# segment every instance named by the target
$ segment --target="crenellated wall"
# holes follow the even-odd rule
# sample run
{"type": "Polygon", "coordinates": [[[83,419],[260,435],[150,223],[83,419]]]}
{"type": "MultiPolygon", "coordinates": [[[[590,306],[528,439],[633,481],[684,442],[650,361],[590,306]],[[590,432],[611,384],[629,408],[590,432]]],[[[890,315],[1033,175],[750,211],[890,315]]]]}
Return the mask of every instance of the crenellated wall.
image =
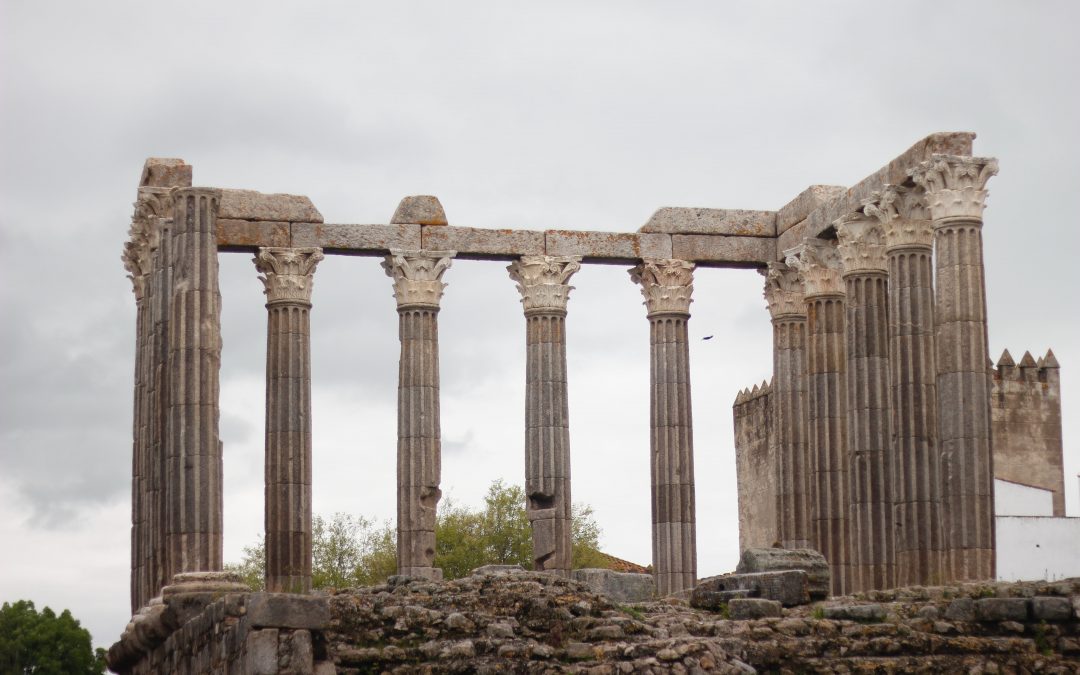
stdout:
{"type": "Polygon", "coordinates": [[[1028,351],[1017,365],[1006,349],[993,370],[991,402],[995,478],[1049,490],[1053,495],[1053,516],[1065,517],[1064,480],[1060,380],[1060,369],[1052,350],[1036,361],[1028,351]]]}
{"type": "Polygon", "coordinates": [[[770,381],[739,392],[733,407],[737,477],[740,550],[771,547],[779,539],[778,520],[778,483],[776,440],[773,430],[773,414],[770,381]]]}

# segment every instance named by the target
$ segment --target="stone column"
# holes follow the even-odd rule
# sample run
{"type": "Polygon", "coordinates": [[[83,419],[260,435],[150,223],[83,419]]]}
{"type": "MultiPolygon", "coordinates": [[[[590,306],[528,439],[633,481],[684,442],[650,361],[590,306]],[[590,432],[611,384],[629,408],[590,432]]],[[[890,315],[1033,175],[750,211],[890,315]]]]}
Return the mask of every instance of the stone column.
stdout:
{"type": "Polygon", "coordinates": [[[174,188],[174,211],[170,253],[172,269],[168,330],[168,396],[165,463],[166,575],[170,580],[177,573],[222,570],[222,450],[219,438],[220,302],[218,273],[216,223],[221,191],[207,188],[174,188]]]}
{"type": "Polygon", "coordinates": [[[933,263],[933,229],[926,211],[923,190],[890,185],[865,204],[865,212],[878,218],[883,226],[888,267],[890,382],[893,440],[893,491],[896,557],[896,586],[938,585],[944,582],[941,559],[943,546],[941,505],[942,491],[937,441],[937,414],[933,263]]]}
{"type": "Polygon", "coordinates": [[[806,305],[803,294],[803,286],[796,271],[783,263],[772,262],[764,273],[766,278],[764,295],[771,315],[773,330],[773,364],[774,372],[771,394],[777,449],[777,506],[779,541],[785,549],[811,548],[808,496],[809,492],[810,466],[807,443],[806,305]]]}
{"type": "Polygon", "coordinates": [[[630,270],[631,280],[641,285],[650,324],[651,340],[651,457],[653,560],[657,592],[664,595],[693,587],[696,583],[696,526],[692,422],[687,325],[691,300],[694,264],[683,260],[665,259],[645,259],[642,264],[630,270]]]}
{"type": "Polygon", "coordinates": [[[850,501],[847,485],[846,448],[846,397],[844,335],[844,287],[841,275],[839,254],[834,246],[825,240],[807,239],[803,245],[785,252],[787,265],[796,269],[803,283],[807,310],[807,352],[808,428],[810,463],[810,510],[811,540],[814,548],[822,553],[830,564],[833,595],[843,595],[848,587],[849,571],[849,539],[847,513],[850,501]]]}
{"type": "Polygon", "coordinates": [[[132,612],[135,612],[149,601],[150,586],[148,564],[149,556],[148,545],[149,505],[147,497],[149,480],[147,465],[150,461],[148,428],[150,414],[148,393],[153,344],[151,332],[153,324],[146,293],[151,273],[150,231],[153,226],[149,214],[141,211],[137,201],[129,233],[130,239],[125,243],[122,260],[132,282],[136,303],[136,343],[134,377],[132,472],[131,563],[130,590],[132,612]]]}
{"type": "Polygon", "coordinates": [[[436,508],[440,498],[441,456],[437,314],[445,285],[440,279],[450,264],[455,251],[410,251],[392,250],[382,263],[387,275],[394,279],[394,295],[397,301],[401,350],[399,370],[398,417],[398,469],[397,549],[399,574],[441,579],[441,570],[434,568],[436,508]]]}
{"type": "Polygon", "coordinates": [[[569,576],[572,568],[571,483],[566,360],[565,320],[568,296],[573,287],[567,283],[572,275],[580,269],[580,257],[526,256],[506,268],[521,294],[526,320],[526,430],[525,451],[527,514],[532,527],[534,569],[569,576]]]}
{"type": "Polygon", "coordinates": [[[312,546],[312,474],[310,339],[310,314],[313,273],[323,254],[320,248],[260,248],[254,262],[264,284],[268,310],[265,425],[265,486],[264,490],[266,590],[270,592],[307,592],[311,590],[312,546]]]}
{"type": "Polygon", "coordinates": [[[849,522],[851,563],[850,592],[894,587],[895,563],[893,504],[893,459],[889,403],[888,282],[884,235],[879,221],[874,216],[854,213],[836,222],[845,287],[846,419],[848,485],[850,497],[849,522]]]}
{"type": "Polygon", "coordinates": [[[947,556],[950,580],[974,580],[995,578],[995,542],[993,489],[993,458],[990,441],[990,377],[981,229],[986,196],[985,184],[997,171],[996,159],[937,155],[912,170],[912,179],[926,190],[927,202],[935,233],[936,265],[936,332],[939,439],[943,470],[947,556]]]}

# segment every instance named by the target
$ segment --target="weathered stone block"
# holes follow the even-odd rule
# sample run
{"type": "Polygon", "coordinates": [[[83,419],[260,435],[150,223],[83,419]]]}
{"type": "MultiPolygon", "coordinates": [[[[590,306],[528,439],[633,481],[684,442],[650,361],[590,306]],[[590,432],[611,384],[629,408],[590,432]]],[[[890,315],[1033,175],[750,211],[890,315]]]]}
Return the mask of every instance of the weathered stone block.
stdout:
{"type": "Polygon", "coordinates": [[[811,599],[822,599],[828,597],[830,586],[830,573],[828,563],[822,554],[812,549],[761,548],[744,550],[736,569],[736,574],[786,570],[803,570],[807,576],[808,591],[811,599]]]}
{"type": "Polygon", "coordinates": [[[672,258],[693,261],[701,265],[763,266],[776,258],[775,248],[776,240],[772,238],[711,235],[676,234],[672,236],[672,258]]]}
{"type": "Polygon", "coordinates": [[[794,225],[802,221],[812,212],[830,201],[846,192],[847,188],[843,186],[821,185],[811,185],[792,200],[776,212],[776,232],[778,236],[794,225]]]}
{"type": "Polygon", "coordinates": [[[254,249],[260,247],[289,247],[291,242],[290,223],[281,221],[257,221],[219,218],[217,222],[217,232],[218,246],[224,248],[237,248],[254,249]]]}
{"type": "Polygon", "coordinates": [[[486,565],[473,569],[470,575],[500,575],[520,573],[525,573],[524,569],[520,564],[508,565],[494,565],[486,565]]]}
{"type": "Polygon", "coordinates": [[[190,187],[192,183],[192,167],[186,164],[183,159],[173,158],[148,158],[145,162],[140,180],[139,187],[190,187]]]}
{"type": "Polygon", "coordinates": [[[664,259],[672,257],[671,237],[665,234],[644,234],[557,230],[547,230],[545,234],[547,255],[560,256],[579,255],[584,258],[621,259],[627,261],[632,261],[648,258],[657,258],[664,259]]]}
{"type": "Polygon", "coordinates": [[[1028,600],[1023,598],[983,598],[975,600],[975,616],[978,621],[1026,621],[1028,614],[1028,600]]]}
{"type": "Polygon", "coordinates": [[[304,629],[321,629],[329,622],[330,614],[326,599],[322,597],[280,593],[254,593],[248,598],[246,618],[253,627],[266,627],[304,629]]]}
{"type": "Polygon", "coordinates": [[[696,588],[692,590],[685,589],[677,594],[672,594],[668,597],[678,597],[682,594],[687,594],[686,600],[691,607],[713,611],[719,611],[734,599],[751,598],[752,591],[748,589],[714,590],[696,588]]]}
{"type": "Polygon", "coordinates": [[[281,194],[266,194],[255,191],[245,190],[222,189],[218,217],[223,218],[251,220],[323,223],[323,218],[308,197],[299,195],[281,194]]]}
{"type": "Polygon", "coordinates": [[[775,617],[780,617],[782,613],[782,604],[778,601],[760,598],[734,598],[728,602],[729,618],[736,620],[745,620],[775,617]]]}
{"type": "Polygon", "coordinates": [[[604,595],[618,602],[640,602],[651,600],[655,594],[654,582],[652,576],[647,574],[625,573],[607,569],[578,569],[572,571],[572,577],[587,586],[593,591],[604,595]]]}
{"type": "Polygon", "coordinates": [[[803,570],[784,570],[779,571],[721,575],[700,580],[694,589],[694,595],[720,591],[745,590],[750,591],[750,596],[779,601],[786,606],[794,606],[808,603],[810,599],[807,573],[803,570]]]}
{"type": "Polygon", "coordinates": [[[278,675],[278,643],[279,631],[275,629],[263,629],[249,632],[246,640],[245,647],[246,660],[244,672],[250,675],[278,675]]]}
{"type": "Polygon", "coordinates": [[[530,255],[543,255],[545,251],[545,240],[544,233],[540,231],[504,229],[490,229],[444,226],[434,226],[424,225],[422,229],[422,248],[427,250],[458,251],[458,257],[500,257],[530,255]]]}
{"type": "Polygon", "coordinates": [[[443,207],[437,197],[428,195],[408,196],[402,199],[394,213],[390,222],[394,224],[411,224],[445,226],[448,222],[443,207]]]}
{"type": "Polygon", "coordinates": [[[888,614],[881,604],[863,604],[861,605],[830,605],[822,608],[824,618],[835,620],[846,620],[862,622],[879,622],[884,620],[888,614]]]}
{"type": "Polygon", "coordinates": [[[731,209],[664,207],[657,210],[639,231],[643,233],[696,234],[709,234],[760,237],[773,237],[776,233],[776,211],[767,211],[731,209]]]}
{"type": "Polygon", "coordinates": [[[1072,604],[1068,598],[1062,597],[1054,597],[1038,596],[1031,599],[1030,604],[1033,618],[1037,620],[1054,621],[1066,621],[1071,618],[1073,611],[1072,604]]]}
{"type": "Polygon", "coordinates": [[[389,225],[294,223],[292,227],[292,247],[321,247],[326,250],[370,251],[383,252],[392,249],[417,250],[421,248],[421,226],[413,224],[389,225]]]}
{"type": "Polygon", "coordinates": [[[945,612],[945,618],[951,621],[962,621],[967,622],[974,621],[976,617],[975,612],[975,601],[971,598],[959,598],[950,603],[945,612]]]}

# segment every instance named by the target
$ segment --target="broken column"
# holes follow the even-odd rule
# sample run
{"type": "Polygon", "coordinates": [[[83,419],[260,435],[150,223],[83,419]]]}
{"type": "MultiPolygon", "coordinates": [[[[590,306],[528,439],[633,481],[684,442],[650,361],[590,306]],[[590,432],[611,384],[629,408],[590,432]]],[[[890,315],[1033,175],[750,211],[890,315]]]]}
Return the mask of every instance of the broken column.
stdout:
{"type": "Polygon", "coordinates": [[[926,210],[923,190],[890,185],[865,204],[865,212],[878,218],[883,225],[888,269],[890,381],[893,439],[893,492],[896,552],[896,586],[940,584],[945,581],[942,572],[942,489],[937,439],[937,414],[934,298],[933,275],[933,228],[926,210]]]}
{"type": "Polygon", "coordinates": [[[811,548],[808,502],[810,467],[806,438],[807,418],[806,363],[806,306],[803,294],[803,286],[795,270],[780,262],[772,262],[767,269],[764,295],[771,315],[773,330],[773,377],[771,393],[777,449],[777,500],[779,541],[785,549],[811,548]]]}
{"type": "Polygon", "coordinates": [[[993,458],[990,441],[990,376],[981,230],[987,180],[998,172],[996,159],[936,155],[911,171],[912,180],[924,188],[935,234],[936,268],[936,334],[939,441],[942,463],[949,581],[992,579],[995,575],[993,480],[993,458]]]}
{"type": "Polygon", "coordinates": [[[216,223],[221,190],[189,187],[173,189],[173,223],[170,248],[172,270],[168,330],[168,401],[165,457],[166,579],[183,572],[210,572],[222,570],[222,450],[219,438],[219,379],[221,346],[216,223]]]}
{"type": "Polygon", "coordinates": [[[654,573],[658,594],[665,595],[693,587],[696,582],[696,548],[693,443],[687,326],[692,289],[694,263],[675,259],[645,259],[642,264],[630,270],[631,280],[641,285],[650,324],[651,366],[651,459],[653,554],[654,573]]]}
{"type": "Polygon", "coordinates": [[[320,248],[260,248],[253,261],[264,285],[268,315],[267,331],[264,510],[265,518],[265,570],[266,590],[272,592],[308,592],[311,588],[312,562],[312,480],[310,316],[313,273],[323,254],[320,248]]]}
{"type": "Polygon", "coordinates": [[[856,212],[836,222],[845,288],[846,426],[849,502],[848,522],[850,541],[850,592],[894,587],[893,474],[891,443],[889,391],[888,284],[884,234],[877,218],[856,212]]]}
{"type": "Polygon", "coordinates": [[[839,255],[834,244],[821,239],[806,239],[803,245],[785,252],[787,265],[796,269],[803,283],[807,312],[807,349],[808,431],[810,463],[809,503],[812,547],[826,556],[832,571],[832,591],[834,595],[843,595],[848,587],[849,569],[849,541],[847,513],[850,502],[847,485],[846,448],[846,395],[844,337],[844,291],[839,255]]]}
{"type": "Polygon", "coordinates": [[[439,400],[439,363],[437,319],[440,302],[445,286],[441,279],[456,251],[404,251],[394,249],[381,263],[388,276],[392,277],[399,316],[399,337],[401,345],[398,400],[398,468],[397,549],[399,574],[440,579],[442,570],[434,569],[436,508],[441,495],[441,446],[439,400]]]}
{"type": "Polygon", "coordinates": [[[527,515],[532,527],[534,570],[551,571],[569,577],[572,566],[571,498],[565,324],[568,296],[573,287],[567,283],[572,275],[580,269],[580,257],[526,256],[507,267],[521,294],[526,320],[526,431],[525,451],[527,515]]]}

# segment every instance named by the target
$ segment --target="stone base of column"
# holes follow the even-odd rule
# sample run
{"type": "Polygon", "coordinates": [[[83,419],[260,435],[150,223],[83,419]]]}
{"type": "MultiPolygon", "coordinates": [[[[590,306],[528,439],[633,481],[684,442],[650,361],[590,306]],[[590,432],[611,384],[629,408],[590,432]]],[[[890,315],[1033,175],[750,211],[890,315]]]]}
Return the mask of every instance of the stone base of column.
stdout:
{"type": "Polygon", "coordinates": [[[246,593],[251,591],[238,574],[231,572],[214,571],[210,572],[187,572],[174,575],[171,584],[163,588],[161,596],[164,604],[175,615],[177,625],[182,626],[189,619],[201,613],[208,605],[227,593],[246,593]]]}
{"type": "Polygon", "coordinates": [[[438,581],[442,581],[444,577],[442,568],[434,567],[406,567],[399,570],[397,575],[420,578],[438,581]]]}
{"type": "Polygon", "coordinates": [[[528,510],[527,515],[532,529],[534,552],[534,571],[550,572],[569,578],[572,567],[571,520],[567,517],[560,517],[557,508],[528,510]]]}

